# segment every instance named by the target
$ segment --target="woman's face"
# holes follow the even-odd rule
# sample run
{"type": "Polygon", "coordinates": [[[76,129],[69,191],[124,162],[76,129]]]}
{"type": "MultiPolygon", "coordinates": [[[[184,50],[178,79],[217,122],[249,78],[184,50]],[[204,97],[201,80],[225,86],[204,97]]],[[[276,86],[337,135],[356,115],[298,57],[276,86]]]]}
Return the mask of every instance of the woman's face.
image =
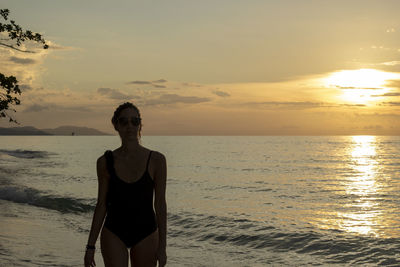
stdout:
{"type": "Polygon", "coordinates": [[[120,137],[123,139],[128,138],[126,139],[130,139],[132,138],[137,139],[138,137],[138,133],[140,125],[140,119],[138,114],[135,109],[131,108],[127,108],[122,110],[118,118],[116,128],[119,133],[120,137]]]}

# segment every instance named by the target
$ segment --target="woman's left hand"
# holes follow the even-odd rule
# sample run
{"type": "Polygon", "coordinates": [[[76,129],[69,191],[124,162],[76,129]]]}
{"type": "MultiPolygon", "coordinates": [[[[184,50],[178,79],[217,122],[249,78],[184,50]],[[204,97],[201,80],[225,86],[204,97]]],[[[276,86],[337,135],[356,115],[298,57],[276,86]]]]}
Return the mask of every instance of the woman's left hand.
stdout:
{"type": "Polygon", "coordinates": [[[94,258],[95,250],[89,249],[91,250],[86,250],[86,252],[84,258],[84,266],[87,267],[92,267],[96,266],[96,264],[94,258]]]}

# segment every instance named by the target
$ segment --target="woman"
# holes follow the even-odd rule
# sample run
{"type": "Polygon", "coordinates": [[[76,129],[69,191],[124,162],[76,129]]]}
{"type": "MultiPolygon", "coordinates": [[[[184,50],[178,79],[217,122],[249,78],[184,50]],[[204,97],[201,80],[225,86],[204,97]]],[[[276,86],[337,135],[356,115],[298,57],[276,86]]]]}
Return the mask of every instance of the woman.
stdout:
{"type": "Polygon", "coordinates": [[[122,143],[121,147],[113,151],[107,151],[97,160],[98,190],[98,197],[88,241],[84,261],[86,266],[95,266],[94,257],[96,240],[101,229],[101,250],[105,266],[128,266],[128,260],[131,259],[131,266],[156,266],[158,260],[159,266],[164,266],[166,262],[166,203],[165,199],[166,183],[166,159],[161,153],[150,150],[140,145],[141,119],[139,109],[131,103],[127,102],[119,106],[115,111],[112,120],[115,130],[119,133],[122,143]],[[153,204],[155,208],[154,214],[153,204]]]}

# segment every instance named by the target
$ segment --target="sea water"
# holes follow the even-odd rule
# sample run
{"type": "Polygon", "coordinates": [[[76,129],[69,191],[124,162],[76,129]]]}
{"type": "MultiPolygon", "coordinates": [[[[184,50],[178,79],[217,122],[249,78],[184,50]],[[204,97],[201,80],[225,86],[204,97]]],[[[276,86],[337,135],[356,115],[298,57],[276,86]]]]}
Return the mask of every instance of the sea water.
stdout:
{"type": "MultiPolygon", "coordinates": [[[[349,265],[372,266],[379,265],[400,266],[400,137],[379,136],[273,137],[146,136],[141,139],[144,146],[161,152],[166,156],[168,168],[167,191],[168,219],[168,266],[252,266],[349,265]]],[[[84,254],[97,194],[96,160],[105,150],[118,148],[121,142],[117,136],[0,136],[0,266],[82,266],[84,254]]],[[[104,266],[99,248],[96,253],[96,266],[104,266]]]]}

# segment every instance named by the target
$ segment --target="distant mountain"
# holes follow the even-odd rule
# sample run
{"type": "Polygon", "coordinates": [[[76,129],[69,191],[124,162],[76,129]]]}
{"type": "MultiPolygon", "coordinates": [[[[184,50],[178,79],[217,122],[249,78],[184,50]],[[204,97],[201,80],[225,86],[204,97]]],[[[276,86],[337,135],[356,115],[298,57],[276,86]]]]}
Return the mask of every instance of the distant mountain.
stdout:
{"type": "Polygon", "coordinates": [[[0,127],[0,135],[69,135],[67,136],[76,135],[111,135],[95,129],[86,127],[70,126],[61,126],[56,128],[50,129],[38,129],[34,127],[28,126],[23,127],[18,127],[4,128],[0,127]]]}
{"type": "Polygon", "coordinates": [[[62,126],[52,129],[41,129],[42,131],[55,135],[109,135],[111,134],[104,133],[98,130],[91,128],[86,127],[70,126],[62,126]]]}
{"type": "Polygon", "coordinates": [[[18,127],[6,128],[0,127],[0,135],[53,135],[33,127],[29,126],[24,126],[26,127],[18,127]]]}

